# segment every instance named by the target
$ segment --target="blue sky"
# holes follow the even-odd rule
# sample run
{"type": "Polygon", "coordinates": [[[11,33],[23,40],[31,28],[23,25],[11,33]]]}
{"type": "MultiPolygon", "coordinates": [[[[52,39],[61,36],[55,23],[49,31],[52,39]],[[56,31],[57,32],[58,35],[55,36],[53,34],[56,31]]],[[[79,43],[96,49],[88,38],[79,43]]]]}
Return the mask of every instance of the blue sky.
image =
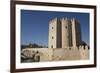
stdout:
{"type": "Polygon", "coordinates": [[[89,46],[89,13],[84,13],[68,12],[63,12],[47,11],[42,11],[26,10],[21,10],[21,44],[37,43],[40,45],[47,46],[48,46],[48,36],[49,22],[50,20],[56,17],[59,19],[63,17],[67,17],[69,19],[73,18],[77,19],[80,23],[81,24],[82,40],[85,41],[89,46]]]}

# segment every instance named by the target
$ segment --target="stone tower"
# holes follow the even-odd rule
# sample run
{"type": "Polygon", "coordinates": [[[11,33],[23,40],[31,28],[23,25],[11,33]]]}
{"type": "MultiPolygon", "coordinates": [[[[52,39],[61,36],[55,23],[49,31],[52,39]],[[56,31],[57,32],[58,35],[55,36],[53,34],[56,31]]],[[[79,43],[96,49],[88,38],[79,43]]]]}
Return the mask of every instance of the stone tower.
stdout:
{"type": "Polygon", "coordinates": [[[72,20],[71,18],[72,28],[72,43],[73,47],[79,46],[80,45],[82,40],[81,39],[81,33],[80,24],[77,20],[73,18],[72,20]]]}
{"type": "Polygon", "coordinates": [[[61,21],[61,26],[62,32],[61,30],[62,36],[61,40],[62,38],[62,48],[66,48],[72,46],[72,34],[71,25],[71,21],[66,18],[62,18],[61,21]]]}
{"type": "Polygon", "coordinates": [[[49,40],[48,44],[49,48],[61,48],[74,47],[79,46],[81,43],[81,31],[79,22],[73,18],[73,19],[70,20],[66,18],[63,18],[59,20],[56,18],[52,19],[49,23],[49,40]]]}
{"type": "Polygon", "coordinates": [[[49,23],[49,43],[48,41],[49,45],[48,43],[49,48],[61,48],[61,27],[60,29],[61,25],[61,24],[59,20],[56,19],[58,18],[56,18],[52,19],[49,23]]]}

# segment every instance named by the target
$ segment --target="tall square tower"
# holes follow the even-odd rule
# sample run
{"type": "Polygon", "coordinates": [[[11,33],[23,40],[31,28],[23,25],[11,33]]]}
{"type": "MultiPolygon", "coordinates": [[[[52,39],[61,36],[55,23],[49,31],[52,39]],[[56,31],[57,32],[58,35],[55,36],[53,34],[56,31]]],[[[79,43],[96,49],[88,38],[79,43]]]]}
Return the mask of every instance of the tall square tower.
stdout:
{"type": "Polygon", "coordinates": [[[49,23],[49,43],[48,41],[49,48],[64,48],[71,47],[75,47],[80,45],[82,41],[81,38],[81,32],[80,23],[75,19],[74,18],[70,20],[66,18],[63,18],[59,20],[56,18],[52,19],[49,23]]]}

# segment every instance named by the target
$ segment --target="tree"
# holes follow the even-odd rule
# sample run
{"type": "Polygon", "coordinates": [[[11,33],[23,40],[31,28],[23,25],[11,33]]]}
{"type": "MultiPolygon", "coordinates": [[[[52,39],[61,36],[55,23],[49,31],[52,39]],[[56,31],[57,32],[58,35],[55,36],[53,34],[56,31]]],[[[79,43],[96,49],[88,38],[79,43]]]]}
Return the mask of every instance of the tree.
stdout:
{"type": "Polygon", "coordinates": [[[80,45],[86,46],[87,45],[85,41],[82,41],[80,45]]]}

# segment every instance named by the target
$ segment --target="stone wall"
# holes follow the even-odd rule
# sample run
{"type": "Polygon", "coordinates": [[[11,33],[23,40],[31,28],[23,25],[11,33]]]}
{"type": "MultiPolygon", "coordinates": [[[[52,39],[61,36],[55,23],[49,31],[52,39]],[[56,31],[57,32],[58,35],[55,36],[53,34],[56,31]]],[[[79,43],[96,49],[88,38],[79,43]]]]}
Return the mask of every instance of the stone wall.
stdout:
{"type": "Polygon", "coordinates": [[[38,50],[38,55],[40,56],[40,60],[41,62],[44,61],[42,62],[47,61],[54,61],[67,60],[76,60],[89,59],[89,50],[87,46],[83,47],[85,46],[79,46],[81,47],[76,47],[62,48],[27,48],[22,50],[22,53],[27,56],[30,57],[31,57],[35,54],[36,56],[38,50]],[[26,52],[27,51],[29,52],[26,52]]]}
{"type": "Polygon", "coordinates": [[[32,57],[32,56],[37,54],[37,51],[40,56],[40,61],[51,61],[52,60],[53,50],[52,49],[44,48],[25,48],[27,49],[23,49],[21,53],[23,53],[25,56],[33,58],[32,57]],[[29,51],[27,54],[26,51],[29,51]]]}

